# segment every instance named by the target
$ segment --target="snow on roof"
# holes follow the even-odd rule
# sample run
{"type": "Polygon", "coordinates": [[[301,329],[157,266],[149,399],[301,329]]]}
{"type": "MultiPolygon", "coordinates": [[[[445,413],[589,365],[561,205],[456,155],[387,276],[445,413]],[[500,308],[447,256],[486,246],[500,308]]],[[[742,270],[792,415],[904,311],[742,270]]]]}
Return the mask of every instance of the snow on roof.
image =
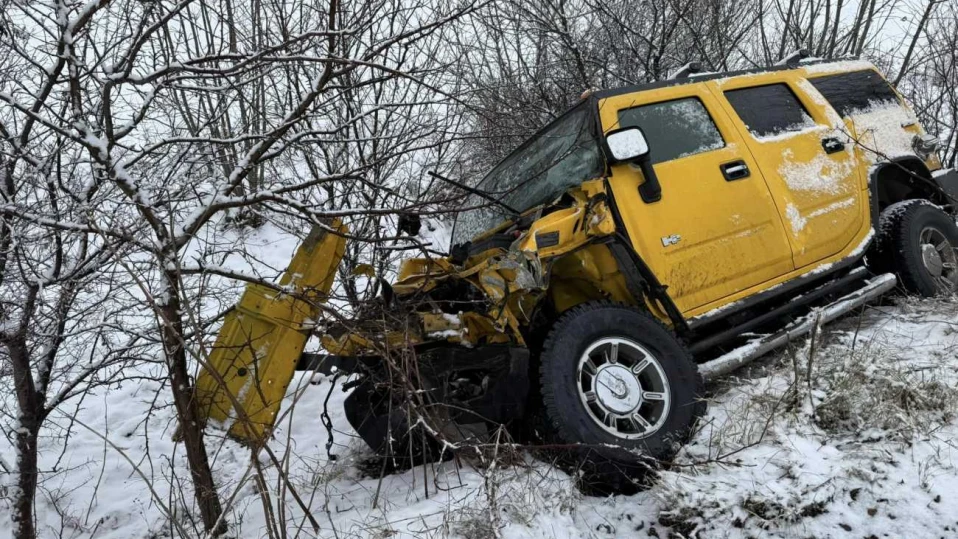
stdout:
{"type": "Polygon", "coordinates": [[[850,71],[859,71],[869,69],[874,70],[875,66],[870,62],[863,60],[843,60],[841,61],[819,63],[801,66],[805,69],[806,74],[810,75],[850,71]]]}

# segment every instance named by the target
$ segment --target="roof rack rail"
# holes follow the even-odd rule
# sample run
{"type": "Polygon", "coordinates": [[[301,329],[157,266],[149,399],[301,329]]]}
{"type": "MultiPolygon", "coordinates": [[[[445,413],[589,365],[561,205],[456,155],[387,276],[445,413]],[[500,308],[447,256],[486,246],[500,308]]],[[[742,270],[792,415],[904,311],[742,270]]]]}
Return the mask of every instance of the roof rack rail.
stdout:
{"type": "Polygon", "coordinates": [[[774,65],[779,66],[797,67],[802,60],[810,57],[810,53],[807,49],[801,48],[787,55],[774,65]]]}
{"type": "Polygon", "coordinates": [[[692,61],[680,67],[668,76],[669,79],[678,79],[687,78],[691,75],[702,71],[702,66],[700,62],[696,61],[692,61]]]}

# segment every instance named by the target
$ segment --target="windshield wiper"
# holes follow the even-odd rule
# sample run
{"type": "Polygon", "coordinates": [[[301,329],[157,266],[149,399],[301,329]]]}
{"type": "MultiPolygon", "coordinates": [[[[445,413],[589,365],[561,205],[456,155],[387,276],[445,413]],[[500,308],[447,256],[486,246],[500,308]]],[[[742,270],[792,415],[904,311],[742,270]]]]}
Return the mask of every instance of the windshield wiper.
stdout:
{"type": "Polygon", "coordinates": [[[521,212],[510,206],[488,193],[443,176],[433,171],[426,172],[431,176],[435,178],[448,183],[470,193],[478,196],[494,204],[503,208],[512,214],[513,218],[521,216],[521,212]]]}

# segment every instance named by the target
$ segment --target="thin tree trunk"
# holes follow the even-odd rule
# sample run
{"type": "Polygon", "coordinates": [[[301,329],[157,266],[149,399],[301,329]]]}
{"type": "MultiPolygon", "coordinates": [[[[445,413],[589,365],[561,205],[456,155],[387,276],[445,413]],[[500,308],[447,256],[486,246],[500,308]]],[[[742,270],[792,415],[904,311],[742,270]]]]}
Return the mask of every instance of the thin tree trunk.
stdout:
{"type": "Polygon", "coordinates": [[[789,34],[791,31],[790,27],[792,23],[792,18],[795,0],[789,0],[789,2],[784,21],[781,40],[778,54],[778,58],[776,61],[780,60],[785,57],[785,53],[787,48],[789,34]]]}
{"type": "Polygon", "coordinates": [[[15,496],[14,505],[14,536],[18,539],[36,539],[36,530],[33,515],[38,480],[37,459],[37,442],[38,436],[35,425],[26,426],[25,418],[21,417],[21,426],[16,436],[17,456],[17,481],[18,491],[15,496]]]}
{"type": "Polygon", "coordinates": [[[188,462],[195,490],[196,499],[206,531],[211,531],[216,535],[225,533],[226,529],[225,523],[220,521],[222,509],[214,481],[204,441],[203,423],[199,418],[193,396],[192,382],[190,377],[186,351],[182,342],[183,328],[177,275],[168,272],[163,275],[167,286],[167,296],[159,307],[159,311],[162,318],[161,332],[175,405],[180,423],[180,434],[186,450],[188,462]]]}
{"type": "Polygon", "coordinates": [[[815,56],[822,57],[828,40],[831,16],[831,0],[826,0],[825,5],[825,19],[822,32],[820,36],[819,43],[815,51],[815,56]]]}
{"type": "Polygon", "coordinates": [[[899,72],[893,83],[897,85],[907,71],[914,49],[935,6],[939,0],[929,0],[913,36],[908,49],[904,58],[899,72]]]}
{"type": "Polygon", "coordinates": [[[835,16],[832,26],[828,44],[824,56],[827,58],[831,58],[834,56],[835,52],[838,30],[843,4],[843,0],[838,0],[837,2],[835,16]]]}
{"type": "Polygon", "coordinates": [[[876,4],[877,0],[871,0],[868,5],[869,5],[868,13],[867,17],[864,21],[865,26],[861,33],[860,40],[855,53],[857,55],[861,55],[865,46],[871,27],[874,21],[876,4]]]}
{"type": "Polygon", "coordinates": [[[7,344],[7,348],[12,364],[16,392],[20,414],[15,440],[17,452],[16,462],[18,491],[14,494],[14,512],[13,517],[15,539],[36,539],[36,531],[34,517],[34,504],[38,482],[37,453],[37,443],[39,427],[42,421],[42,402],[36,390],[30,367],[28,354],[24,336],[22,332],[7,344]]]}
{"type": "Polygon", "coordinates": [[[849,39],[845,51],[846,54],[855,54],[861,27],[867,11],[869,0],[860,0],[854,24],[849,34],[849,39]]]}

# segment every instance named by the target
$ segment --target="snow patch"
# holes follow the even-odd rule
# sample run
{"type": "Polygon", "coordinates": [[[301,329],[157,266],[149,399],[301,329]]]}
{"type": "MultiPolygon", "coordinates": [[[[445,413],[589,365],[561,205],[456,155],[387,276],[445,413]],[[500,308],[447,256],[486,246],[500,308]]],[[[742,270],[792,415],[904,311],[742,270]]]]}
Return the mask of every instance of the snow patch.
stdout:
{"type": "Polygon", "coordinates": [[[857,199],[854,196],[849,198],[834,202],[824,207],[816,209],[803,217],[797,207],[789,202],[786,207],[786,216],[790,222],[793,233],[797,234],[803,230],[809,220],[832,212],[841,209],[850,207],[854,205],[857,199]]]}
{"type": "Polygon", "coordinates": [[[865,70],[874,70],[874,66],[871,62],[860,60],[847,60],[841,61],[813,64],[802,66],[807,74],[822,74],[842,72],[860,71],[865,70]]]}
{"type": "Polygon", "coordinates": [[[797,207],[790,203],[786,204],[786,217],[789,221],[793,234],[797,234],[802,231],[807,223],[807,219],[803,218],[797,207]]]}
{"type": "Polygon", "coordinates": [[[797,191],[809,191],[833,194],[838,194],[847,189],[843,184],[845,179],[851,174],[857,164],[850,146],[846,146],[845,154],[843,159],[837,160],[832,156],[819,152],[811,161],[796,161],[793,150],[787,149],[782,152],[783,159],[778,171],[790,189],[797,191]]]}
{"type": "Polygon", "coordinates": [[[915,155],[912,146],[915,133],[906,131],[904,127],[917,124],[918,120],[914,113],[900,104],[887,103],[875,103],[867,109],[862,109],[851,112],[850,116],[854,125],[859,144],[868,160],[873,163],[897,157],[915,155]]]}
{"type": "Polygon", "coordinates": [[[758,141],[764,143],[773,142],[778,142],[791,139],[800,136],[802,136],[828,129],[826,126],[815,124],[811,117],[803,114],[803,122],[787,127],[781,131],[774,134],[753,137],[758,141]]]}

